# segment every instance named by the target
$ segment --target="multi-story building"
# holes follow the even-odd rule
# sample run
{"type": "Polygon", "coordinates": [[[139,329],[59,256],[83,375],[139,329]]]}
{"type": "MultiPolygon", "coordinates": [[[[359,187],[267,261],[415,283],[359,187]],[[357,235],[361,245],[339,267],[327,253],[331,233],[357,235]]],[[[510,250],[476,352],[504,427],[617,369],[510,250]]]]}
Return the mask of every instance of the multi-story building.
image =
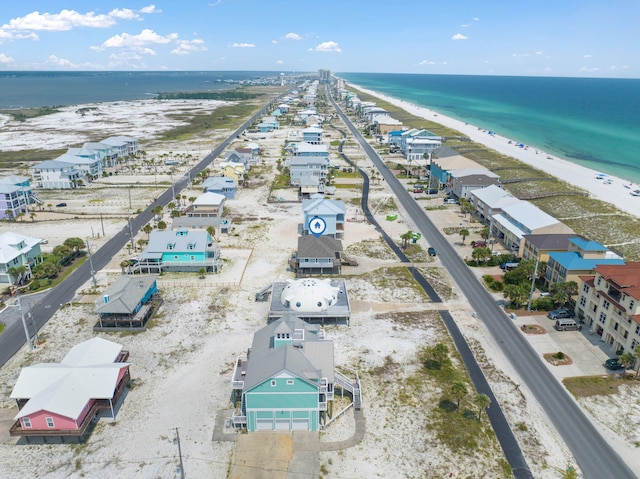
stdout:
{"type": "Polygon", "coordinates": [[[595,275],[580,276],[579,293],[576,309],[579,318],[589,326],[591,332],[600,335],[603,341],[611,346],[614,353],[633,352],[640,343],[640,262],[628,262],[622,265],[600,265],[595,268],[595,275]]]}

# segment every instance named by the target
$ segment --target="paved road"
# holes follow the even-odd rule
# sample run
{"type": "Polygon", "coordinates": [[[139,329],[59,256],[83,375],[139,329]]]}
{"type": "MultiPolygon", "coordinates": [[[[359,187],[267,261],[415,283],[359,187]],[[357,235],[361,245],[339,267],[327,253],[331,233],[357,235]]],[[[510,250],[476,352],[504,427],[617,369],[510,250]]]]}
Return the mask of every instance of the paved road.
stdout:
{"type": "MultiPolygon", "coordinates": [[[[471,380],[478,393],[486,394],[490,399],[492,406],[487,410],[487,414],[516,479],[532,479],[533,477],[522,451],[505,416],[469,346],[450,313],[446,310],[440,310],[439,313],[468,371],[471,380]]],[[[369,179],[365,171],[355,166],[364,179],[361,206],[368,221],[375,225],[376,229],[382,234],[383,238],[404,264],[410,262],[400,247],[383,230],[368,208],[368,195],[369,179]]],[[[433,303],[442,303],[442,300],[417,267],[406,265],[416,282],[423,288],[433,303]]],[[[345,155],[341,153],[344,159],[352,164],[345,155]]],[[[342,151],[342,143],[339,150],[342,151]]]]}
{"type": "MultiPolygon", "coordinates": [[[[126,224],[120,231],[92,255],[92,260],[94,271],[98,271],[105,267],[108,263],[126,244],[130,239],[130,228],[134,237],[140,229],[151,220],[153,216],[152,209],[159,205],[163,206],[174,200],[175,196],[187,186],[190,179],[206,168],[209,164],[225,150],[230,143],[234,140],[280,98],[272,100],[234,132],[208,155],[193,167],[189,174],[177,180],[172,188],[167,189],[145,210],[131,219],[130,224],[126,224]]],[[[86,261],[65,280],[38,299],[38,303],[33,305],[31,309],[34,324],[38,330],[51,318],[60,307],[72,301],[76,293],[91,277],[90,261],[86,261]]],[[[5,330],[0,336],[0,367],[6,363],[26,342],[26,336],[21,321],[10,320],[10,315],[15,315],[14,308],[8,308],[2,314],[0,319],[8,325],[5,330]]],[[[22,302],[25,315],[27,314],[29,303],[34,301],[27,295],[22,302]]],[[[33,327],[29,321],[29,334],[33,335],[33,327]]]]}
{"type": "Polygon", "coordinates": [[[334,107],[386,181],[428,243],[435,248],[443,266],[449,273],[489,331],[507,359],[511,362],[523,381],[532,392],[554,426],[561,435],[577,461],[586,479],[612,478],[617,479],[633,479],[637,477],[595,427],[570,395],[548,370],[534,350],[464,263],[450,244],[441,234],[423,210],[388,169],[377,153],[363,138],[334,102],[334,107]]]}

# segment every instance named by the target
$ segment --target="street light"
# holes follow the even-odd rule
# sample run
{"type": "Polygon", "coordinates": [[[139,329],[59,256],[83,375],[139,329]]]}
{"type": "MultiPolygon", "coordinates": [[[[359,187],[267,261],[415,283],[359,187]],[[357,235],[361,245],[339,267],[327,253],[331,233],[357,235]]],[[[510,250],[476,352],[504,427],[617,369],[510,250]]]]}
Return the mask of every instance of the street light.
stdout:
{"type": "Polygon", "coordinates": [[[16,305],[10,305],[8,306],[14,307],[18,307],[19,312],[24,330],[27,343],[29,347],[29,351],[33,351],[34,347],[30,337],[29,334],[27,324],[25,318],[24,312],[22,308],[21,302],[21,298],[18,294],[17,301],[18,299],[18,304],[16,305]]]}
{"type": "Polygon", "coordinates": [[[97,286],[97,282],[95,277],[95,273],[92,261],[92,256],[90,246],[88,240],[86,240],[86,246],[88,251],[90,266],[91,274],[94,288],[95,287],[97,286]]]}

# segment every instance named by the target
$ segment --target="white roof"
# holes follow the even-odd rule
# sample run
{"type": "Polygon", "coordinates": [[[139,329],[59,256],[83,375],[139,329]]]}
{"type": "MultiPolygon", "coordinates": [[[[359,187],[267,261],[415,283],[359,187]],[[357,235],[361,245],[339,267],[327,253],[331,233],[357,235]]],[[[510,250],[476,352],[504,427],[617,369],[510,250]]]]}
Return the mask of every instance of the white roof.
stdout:
{"type": "Polygon", "coordinates": [[[509,216],[516,222],[523,225],[527,228],[532,231],[548,226],[560,223],[557,219],[546,213],[531,203],[525,201],[521,201],[515,204],[503,207],[501,215],[509,216]]]}
{"type": "Polygon", "coordinates": [[[109,399],[113,397],[121,369],[129,366],[129,363],[114,362],[122,349],[121,345],[97,337],[74,346],[60,363],[41,363],[27,367],[22,370],[10,397],[14,399],[29,399],[25,405],[13,419],[18,419],[43,410],[76,420],[91,399],[109,399]]]}
{"type": "Polygon", "coordinates": [[[212,192],[206,192],[197,197],[193,202],[193,205],[219,205],[223,203],[226,198],[224,195],[212,192]]]}
{"type": "Polygon", "coordinates": [[[295,311],[312,312],[317,312],[324,311],[337,302],[337,298],[340,287],[332,286],[331,279],[306,278],[297,280],[288,280],[289,284],[283,289],[280,299],[283,306],[288,302],[290,308],[295,311]]]}
{"type": "Polygon", "coordinates": [[[481,189],[473,190],[470,194],[493,209],[509,205],[510,204],[515,204],[521,201],[502,188],[496,185],[492,185],[481,189]]]}
{"type": "Polygon", "coordinates": [[[490,178],[498,178],[500,176],[484,168],[462,168],[464,169],[454,170],[449,173],[451,177],[455,178],[459,178],[472,175],[482,175],[486,176],[490,178]]]}
{"type": "Polygon", "coordinates": [[[22,254],[28,253],[32,248],[34,246],[43,240],[40,238],[34,238],[10,231],[0,233],[0,264],[6,264],[22,254]],[[24,242],[24,247],[18,247],[23,244],[24,242]]]}

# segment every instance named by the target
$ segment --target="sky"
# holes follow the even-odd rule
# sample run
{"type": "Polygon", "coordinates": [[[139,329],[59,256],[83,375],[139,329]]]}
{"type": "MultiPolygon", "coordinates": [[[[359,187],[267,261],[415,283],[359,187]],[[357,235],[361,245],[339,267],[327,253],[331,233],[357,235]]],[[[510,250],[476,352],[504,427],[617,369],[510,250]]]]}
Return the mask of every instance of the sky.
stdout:
{"type": "Polygon", "coordinates": [[[501,0],[368,0],[322,0],[315,2],[284,0],[178,0],[155,1],[111,0],[4,0],[0,11],[0,71],[101,70],[157,71],[161,70],[310,72],[322,68],[337,72],[363,72],[585,77],[640,78],[640,0],[540,0],[528,2],[501,0]]]}

